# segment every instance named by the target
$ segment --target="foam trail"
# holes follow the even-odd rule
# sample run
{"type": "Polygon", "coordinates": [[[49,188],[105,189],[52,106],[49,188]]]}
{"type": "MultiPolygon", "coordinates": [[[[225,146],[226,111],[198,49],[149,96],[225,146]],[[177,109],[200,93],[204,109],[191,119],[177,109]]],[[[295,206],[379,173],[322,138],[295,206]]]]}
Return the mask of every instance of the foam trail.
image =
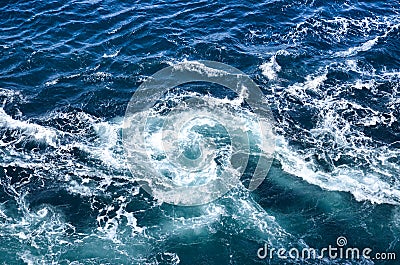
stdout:
{"type": "Polygon", "coordinates": [[[26,134],[31,135],[37,140],[43,140],[48,144],[53,147],[57,147],[57,143],[56,141],[57,137],[57,133],[53,130],[42,126],[24,121],[16,120],[14,119],[5,112],[3,108],[0,108],[0,127],[13,130],[19,129],[23,130],[26,134]]]}
{"type": "MultiPolygon", "coordinates": [[[[377,79],[387,78],[373,71],[366,73],[354,62],[350,60],[346,65],[338,64],[321,68],[316,74],[311,74],[306,77],[304,82],[291,85],[283,90],[278,84],[273,85],[278,94],[270,97],[278,104],[278,109],[282,114],[293,108],[293,98],[299,104],[312,111],[315,121],[312,128],[299,130],[295,133],[302,135],[297,137],[308,148],[300,149],[289,145],[289,141],[294,137],[286,134],[285,130],[291,130],[295,127],[290,120],[283,120],[279,125],[278,131],[283,132],[278,139],[277,156],[284,170],[326,190],[350,192],[357,201],[368,201],[379,204],[383,203],[399,205],[400,201],[400,182],[397,177],[400,170],[399,166],[394,162],[400,155],[399,151],[389,145],[379,143],[358,129],[377,126],[392,126],[397,120],[393,107],[397,104],[397,91],[395,86],[390,96],[387,110],[378,110],[347,99],[341,95],[353,89],[367,89],[374,94],[379,83],[377,79]],[[347,72],[349,68],[371,78],[367,81],[358,79],[354,82],[341,84],[339,88],[325,85],[329,71],[340,69],[347,72]],[[354,161],[367,165],[369,169],[360,168],[354,161]],[[352,119],[346,117],[347,113],[354,113],[352,119]],[[328,169],[323,167],[321,163],[328,165],[328,169]],[[348,162],[343,164],[345,158],[348,162]]],[[[392,75],[390,80],[396,80],[396,76],[392,75]]]]}
{"type": "Polygon", "coordinates": [[[373,203],[385,203],[397,205],[400,205],[400,190],[396,187],[382,180],[378,175],[371,173],[365,173],[361,170],[353,169],[346,167],[337,168],[331,172],[326,172],[315,170],[316,166],[313,162],[306,162],[304,158],[295,151],[290,148],[286,140],[280,137],[276,150],[277,152],[278,158],[282,165],[283,170],[289,173],[299,177],[311,184],[316,185],[326,190],[335,191],[342,191],[351,193],[357,201],[369,201],[373,203]]]}

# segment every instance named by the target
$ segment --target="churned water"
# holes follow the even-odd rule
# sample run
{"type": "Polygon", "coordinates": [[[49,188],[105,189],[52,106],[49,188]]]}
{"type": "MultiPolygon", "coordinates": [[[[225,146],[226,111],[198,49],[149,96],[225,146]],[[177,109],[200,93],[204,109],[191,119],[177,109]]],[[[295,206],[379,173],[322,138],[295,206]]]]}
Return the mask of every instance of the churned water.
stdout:
{"type": "MultiPolygon", "coordinates": [[[[240,1],[95,1],[1,1],[0,9],[0,263],[8,264],[398,264],[400,255],[400,3],[396,1],[240,1]],[[217,200],[204,205],[185,207],[164,203],[139,188],[134,175],[128,168],[122,141],[123,120],[129,100],[142,82],[159,70],[183,62],[198,62],[202,60],[218,61],[235,67],[250,76],[263,92],[275,119],[276,148],[271,168],[261,186],[251,193],[239,185],[217,200]],[[314,248],[320,250],[331,245],[337,247],[339,237],[345,237],[347,246],[372,249],[372,253],[397,253],[397,260],[321,258],[317,259],[258,257],[257,251],[266,244],[272,248],[314,248]]],[[[220,151],[214,153],[201,175],[183,177],[179,180],[190,185],[203,182],[224,169],[224,163],[230,159],[228,132],[210,119],[200,117],[187,125],[179,139],[186,156],[196,158],[203,155],[198,143],[208,141],[220,151]]],[[[185,89],[200,96],[224,100],[238,116],[251,123],[251,114],[235,103],[236,97],[216,84],[186,84],[185,89]]],[[[171,108],[185,96],[167,94],[160,102],[171,102],[165,108],[171,108]]],[[[168,168],[155,153],[155,164],[170,178],[168,168]]],[[[163,119],[163,111],[153,112],[154,124],[163,119]]],[[[150,149],[159,147],[158,137],[149,139],[150,149]]],[[[151,173],[142,168],[137,174],[151,173]]]]}

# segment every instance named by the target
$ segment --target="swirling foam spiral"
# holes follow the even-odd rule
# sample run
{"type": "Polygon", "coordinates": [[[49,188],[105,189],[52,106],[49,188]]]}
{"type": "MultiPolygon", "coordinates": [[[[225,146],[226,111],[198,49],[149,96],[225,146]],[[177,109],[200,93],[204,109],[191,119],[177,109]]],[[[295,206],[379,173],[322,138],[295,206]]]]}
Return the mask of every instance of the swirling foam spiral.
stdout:
{"type": "MultiPolygon", "coordinates": [[[[270,165],[273,149],[273,136],[270,124],[270,117],[268,112],[261,112],[262,93],[249,92],[249,88],[254,90],[254,86],[237,86],[235,99],[220,98],[195,92],[172,92],[167,88],[191,81],[187,76],[196,81],[206,81],[210,78],[211,82],[230,85],[229,78],[233,78],[234,82],[248,82],[249,78],[243,74],[238,76],[238,72],[232,72],[229,67],[227,72],[220,69],[220,64],[210,66],[197,62],[185,62],[172,67],[168,71],[150,79],[154,84],[146,84],[137,92],[141,101],[145,93],[152,103],[141,106],[134,96],[129,105],[125,119],[124,141],[130,167],[137,181],[143,184],[146,189],[157,198],[176,204],[192,205],[206,203],[219,197],[240,183],[239,179],[243,174],[248,165],[250,157],[255,157],[256,164],[260,164],[262,169],[255,170],[254,176],[261,172],[263,179],[270,165]],[[159,86],[167,87],[166,93],[159,93],[159,86]],[[176,74],[172,80],[170,75],[176,74]],[[252,97],[259,101],[251,101],[252,97]],[[251,107],[244,107],[247,103],[251,107]],[[260,112],[255,114],[254,109],[260,112]],[[167,81],[162,79],[168,77],[167,81]]],[[[252,184],[253,190],[260,182],[259,178],[252,184]]],[[[269,109],[262,105],[263,109],[269,109]]]]}

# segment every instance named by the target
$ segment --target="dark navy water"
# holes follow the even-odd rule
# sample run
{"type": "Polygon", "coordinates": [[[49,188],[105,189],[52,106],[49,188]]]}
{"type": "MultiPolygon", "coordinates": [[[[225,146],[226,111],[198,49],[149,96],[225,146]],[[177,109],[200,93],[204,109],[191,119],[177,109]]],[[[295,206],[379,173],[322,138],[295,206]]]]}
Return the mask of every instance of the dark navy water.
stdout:
{"type": "MultiPolygon", "coordinates": [[[[1,1],[0,10],[0,263],[9,264],[399,264],[400,251],[400,3],[396,1],[196,1],[107,1],[1,1]],[[218,61],[235,67],[247,74],[259,85],[268,100],[276,121],[277,143],[274,162],[263,184],[253,193],[237,187],[218,200],[206,205],[193,207],[173,206],[157,200],[138,187],[134,175],[127,168],[121,140],[122,120],[130,98],[142,82],[157,71],[180,62],[201,60],[218,61]],[[350,247],[371,248],[374,252],[395,252],[398,261],[336,259],[259,259],[256,251],[266,243],[275,248],[310,247],[321,249],[329,245],[336,246],[338,236],[345,236],[350,247]]],[[[224,97],[225,91],[211,88],[215,96],[224,97]]]]}

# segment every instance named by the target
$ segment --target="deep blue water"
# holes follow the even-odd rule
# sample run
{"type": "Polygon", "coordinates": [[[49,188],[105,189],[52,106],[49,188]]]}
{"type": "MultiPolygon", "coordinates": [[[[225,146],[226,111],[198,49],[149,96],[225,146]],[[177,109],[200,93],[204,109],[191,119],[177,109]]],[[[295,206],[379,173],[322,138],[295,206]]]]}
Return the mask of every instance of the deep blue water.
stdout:
{"type": "MultiPolygon", "coordinates": [[[[396,1],[201,1],[194,3],[182,1],[107,1],[1,1],[0,10],[0,263],[7,264],[399,264],[400,247],[400,3],[396,1]],[[239,186],[218,200],[206,205],[189,207],[175,206],[160,202],[138,187],[133,173],[128,170],[121,141],[122,122],[129,99],[145,79],[165,67],[185,61],[216,60],[235,67],[251,77],[260,87],[269,103],[275,119],[276,138],[275,159],[265,181],[256,191],[250,193],[239,186]],[[338,236],[345,236],[350,247],[371,248],[375,252],[392,252],[397,254],[397,261],[335,259],[259,259],[256,251],[266,243],[275,248],[308,247],[319,249],[335,244],[338,236]]],[[[211,93],[220,98],[231,95],[219,88],[189,85],[188,90],[211,93]]]]}

